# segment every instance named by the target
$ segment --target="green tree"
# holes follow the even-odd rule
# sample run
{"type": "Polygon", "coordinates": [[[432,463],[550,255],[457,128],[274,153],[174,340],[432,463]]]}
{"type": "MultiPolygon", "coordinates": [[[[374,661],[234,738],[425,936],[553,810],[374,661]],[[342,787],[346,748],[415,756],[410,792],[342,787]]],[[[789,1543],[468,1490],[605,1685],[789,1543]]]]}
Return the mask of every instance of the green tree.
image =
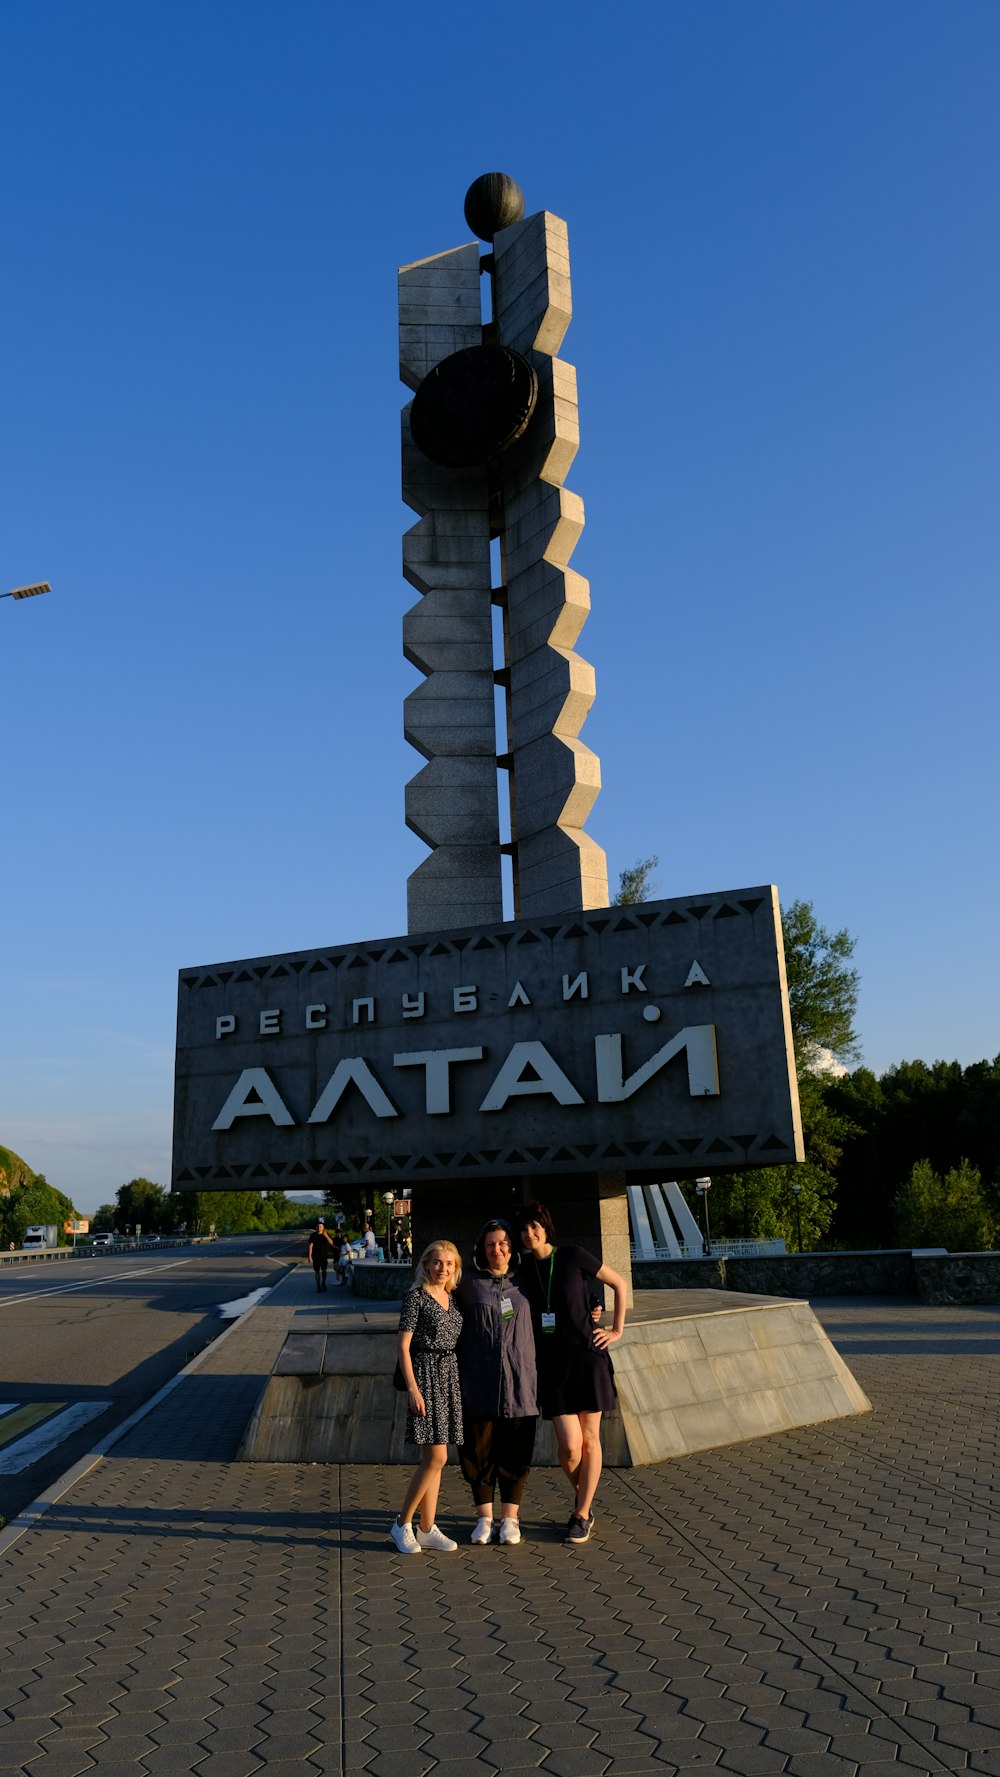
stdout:
{"type": "Polygon", "coordinates": [[[718,1235],[739,1238],[784,1238],[789,1248],[797,1247],[800,1224],[804,1248],[814,1247],[827,1235],[833,1222],[836,1202],[838,1162],[853,1125],[832,1099],[830,1063],[840,1065],[858,1050],[858,1041],[853,1026],[859,983],[858,971],[850,966],[856,942],[846,930],[831,934],[818,923],[812,903],[796,900],[781,914],[791,1022],[806,1162],[745,1172],[714,1177],[711,1204],[713,1228],[718,1235]],[[797,1204],[793,1184],[800,1187],[797,1204]]]}
{"type": "Polygon", "coordinates": [[[249,1232],[260,1226],[257,1216],[262,1194],[258,1191],[224,1191],[208,1193],[184,1193],[184,1200],[188,1210],[187,1219],[189,1233],[207,1235],[214,1228],[217,1232],[242,1233],[249,1232]]]}
{"type": "Polygon", "coordinates": [[[965,1158],[942,1177],[925,1157],[915,1162],[908,1177],[896,1194],[894,1205],[895,1227],[901,1244],[907,1246],[943,1246],[952,1252],[982,1251],[992,1247],[996,1236],[996,1225],[982,1188],[980,1172],[965,1158]]]}
{"type": "Polygon", "coordinates": [[[979,1171],[994,1220],[1000,1219],[1000,1062],[1000,1058],[963,1068],[956,1062],[903,1061],[878,1077],[863,1067],[829,1085],[830,1106],[851,1125],[844,1146],[834,1230],[837,1237],[852,1244],[890,1244],[898,1237],[894,1221],[892,1184],[923,1159],[942,1176],[964,1156],[979,1171]]]}
{"type": "Polygon", "coordinates": [[[652,855],[647,858],[638,860],[620,873],[618,890],[611,904],[616,906],[637,904],[655,898],[659,891],[659,882],[651,875],[659,866],[659,856],[652,855]]]}
{"type": "Polygon", "coordinates": [[[102,1232],[112,1232],[116,1229],[118,1212],[116,1204],[102,1204],[90,1219],[90,1229],[91,1233],[102,1232]]]}
{"type": "MultiPolygon", "coordinates": [[[[755,1169],[751,1172],[714,1175],[710,1199],[712,1234],[730,1238],[751,1239],[783,1238],[789,1251],[797,1250],[800,1228],[803,1251],[819,1246],[830,1227],[833,1213],[835,1180],[822,1165],[807,1160],[801,1164],[755,1169]],[[793,1186],[799,1187],[797,1200],[793,1186]]],[[[689,1196],[695,1216],[700,1219],[692,1186],[689,1196]]]]}
{"type": "Polygon", "coordinates": [[[167,1194],[163,1187],[141,1176],[132,1180],[120,1187],[116,1194],[117,1206],[117,1225],[122,1232],[126,1230],[133,1231],[138,1224],[144,1233],[162,1233],[170,1231],[170,1214],[167,1194]]]}
{"type": "Polygon", "coordinates": [[[859,1045],[853,1023],[857,1008],[859,973],[850,965],[856,942],[845,929],[832,934],[817,922],[812,902],[797,900],[781,913],[791,1023],[799,1077],[829,1057],[842,1066],[857,1055],[859,1045]]]}
{"type": "Polygon", "coordinates": [[[43,1174],[35,1174],[29,1180],[11,1190],[7,1196],[0,1198],[0,1243],[7,1247],[12,1241],[16,1247],[21,1246],[26,1228],[31,1225],[54,1225],[58,1228],[60,1245],[68,1242],[63,1228],[66,1221],[77,1218],[77,1213],[70,1198],[49,1184],[43,1174]]]}
{"type": "Polygon", "coordinates": [[[381,1212],[380,1196],[381,1190],[388,1187],[380,1186],[372,1197],[373,1186],[347,1180],[335,1190],[327,1193],[322,1208],[325,1214],[334,1216],[342,1212],[345,1217],[345,1231],[360,1232],[366,1219],[364,1213],[365,1207],[371,1207],[375,1224],[381,1212]]]}

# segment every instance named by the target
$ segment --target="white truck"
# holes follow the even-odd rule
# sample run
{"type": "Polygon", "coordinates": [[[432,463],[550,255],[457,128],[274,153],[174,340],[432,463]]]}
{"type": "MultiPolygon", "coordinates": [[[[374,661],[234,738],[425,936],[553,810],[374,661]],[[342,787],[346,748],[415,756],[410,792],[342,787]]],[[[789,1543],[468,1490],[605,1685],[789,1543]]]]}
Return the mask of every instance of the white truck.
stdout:
{"type": "Polygon", "coordinates": [[[22,1251],[34,1251],[55,1249],[58,1245],[58,1225],[29,1225],[26,1230],[22,1242],[22,1251]]]}

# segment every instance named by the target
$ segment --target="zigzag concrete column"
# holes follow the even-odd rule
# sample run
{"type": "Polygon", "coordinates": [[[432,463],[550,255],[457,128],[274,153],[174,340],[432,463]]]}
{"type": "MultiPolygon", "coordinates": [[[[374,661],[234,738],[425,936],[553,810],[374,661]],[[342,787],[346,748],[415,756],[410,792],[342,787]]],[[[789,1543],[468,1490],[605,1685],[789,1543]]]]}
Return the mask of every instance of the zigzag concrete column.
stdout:
{"type": "Polygon", "coordinates": [[[516,916],[527,917],[608,905],[606,857],[601,847],[582,830],[600,789],[600,761],[578,736],[596,695],[593,669],[573,648],[590,610],[589,583],[567,565],[584,525],[583,501],[562,486],[580,443],[575,369],[555,356],[573,315],[566,223],[545,211],[498,231],[494,241],[494,318],[497,340],[528,357],[539,380],[537,412],[525,440],[503,459],[501,536],[506,597],[507,697],[512,833],[514,837],[516,916]]]}
{"type": "MultiPolygon", "coordinates": [[[[402,416],[403,501],[423,516],[403,537],[403,572],[422,597],[404,618],[404,654],[427,678],[404,701],[405,738],[429,761],[406,786],[405,823],[433,849],[408,879],[408,931],[416,932],[500,921],[503,917],[495,723],[488,473],[485,469],[438,468],[412,444],[407,405],[402,416]]],[[[482,342],[479,247],[474,242],[399,270],[400,376],[412,390],[444,357],[482,342]]]]}

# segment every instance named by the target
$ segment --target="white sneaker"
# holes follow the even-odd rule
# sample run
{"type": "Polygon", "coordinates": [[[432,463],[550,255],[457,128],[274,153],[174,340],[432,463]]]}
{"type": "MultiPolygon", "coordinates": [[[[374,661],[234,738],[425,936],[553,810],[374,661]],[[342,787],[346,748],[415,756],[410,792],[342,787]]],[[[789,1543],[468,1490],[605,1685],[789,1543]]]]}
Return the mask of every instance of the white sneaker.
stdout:
{"type": "Polygon", "coordinates": [[[390,1528],[390,1535],[398,1551],[405,1555],[415,1555],[421,1552],[421,1546],[416,1537],[411,1524],[400,1524],[394,1521],[390,1528]]]}
{"type": "Polygon", "coordinates": [[[518,1520],[512,1517],[504,1517],[501,1522],[499,1537],[500,1544],[509,1546],[519,1544],[521,1540],[521,1534],[518,1520]]]}
{"type": "Polygon", "coordinates": [[[427,1533],[421,1529],[416,1530],[416,1541],[420,1550],[429,1550],[437,1552],[451,1552],[456,1551],[458,1546],[457,1542],[447,1537],[435,1524],[427,1533]]]}
{"type": "Polygon", "coordinates": [[[477,1520],[471,1535],[471,1543],[479,1545],[485,1545],[491,1541],[493,1526],[492,1516],[479,1516],[477,1520]]]}

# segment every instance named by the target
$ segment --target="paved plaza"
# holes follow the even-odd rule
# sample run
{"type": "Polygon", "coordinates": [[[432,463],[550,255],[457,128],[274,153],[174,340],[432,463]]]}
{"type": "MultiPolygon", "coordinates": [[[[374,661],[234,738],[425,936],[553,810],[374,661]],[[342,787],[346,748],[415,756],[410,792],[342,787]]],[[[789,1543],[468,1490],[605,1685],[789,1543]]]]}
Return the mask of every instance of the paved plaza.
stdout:
{"type": "MultiPolygon", "coordinates": [[[[1000,1586],[993,1534],[1000,1508],[994,1477],[1000,1397],[1000,1310],[864,1301],[815,1304],[823,1323],[872,1400],[875,1412],[643,1469],[605,1473],[592,1542],[573,1551],[560,1543],[569,1501],[564,1480],[550,1469],[533,1474],[524,1508],[525,1540],[515,1549],[461,1547],[457,1555],[399,1558],[386,1537],[408,1470],[236,1464],[238,1441],[293,1314],[314,1286],[302,1267],[210,1348],[203,1362],[20,1536],[0,1535],[0,1771],[59,1776],[182,1777],[304,1777],[320,1772],[355,1777],[483,1777],[494,1771],[590,1777],[719,1772],[807,1777],[902,1777],[902,1773],[1000,1772],[1000,1586]]],[[[457,1468],[448,1465],[439,1521],[467,1538],[472,1515],[457,1468]]]]}

